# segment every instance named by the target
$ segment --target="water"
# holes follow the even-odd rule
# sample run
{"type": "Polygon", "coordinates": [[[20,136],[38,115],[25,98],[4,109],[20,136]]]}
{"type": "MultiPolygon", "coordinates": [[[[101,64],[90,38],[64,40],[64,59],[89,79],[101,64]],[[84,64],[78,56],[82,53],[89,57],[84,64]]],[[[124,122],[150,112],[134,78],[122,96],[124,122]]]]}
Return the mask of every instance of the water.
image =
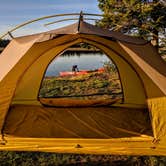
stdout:
{"type": "Polygon", "coordinates": [[[71,71],[73,65],[77,65],[80,71],[81,70],[94,70],[103,67],[103,65],[105,62],[109,62],[111,61],[105,54],[101,53],[78,53],[80,54],[75,53],[71,55],[67,54],[62,56],[58,56],[58,57],[54,59],[47,69],[46,74],[46,76],[58,76],[60,71],[71,71]]]}

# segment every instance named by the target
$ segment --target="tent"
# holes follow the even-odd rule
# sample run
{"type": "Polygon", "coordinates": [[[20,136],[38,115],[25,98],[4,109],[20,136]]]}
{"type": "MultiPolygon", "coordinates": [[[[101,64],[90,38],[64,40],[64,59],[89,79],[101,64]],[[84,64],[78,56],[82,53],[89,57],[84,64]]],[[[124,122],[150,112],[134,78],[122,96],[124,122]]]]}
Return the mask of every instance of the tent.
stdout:
{"type": "Polygon", "coordinates": [[[54,30],[42,33],[14,38],[5,49],[0,56],[0,64],[1,68],[0,73],[0,127],[2,139],[1,138],[0,150],[45,151],[49,152],[70,153],[106,154],[143,155],[166,155],[166,67],[165,63],[158,54],[156,49],[148,42],[138,38],[125,35],[120,33],[99,28],[84,21],[80,21],[68,26],[54,30]],[[47,107],[41,104],[38,95],[43,76],[47,67],[52,60],[71,46],[83,42],[90,44],[98,48],[114,61],[118,68],[119,73],[123,90],[124,98],[123,102],[116,102],[109,106],[92,107],[89,105],[85,107],[55,107],[47,107]]]}

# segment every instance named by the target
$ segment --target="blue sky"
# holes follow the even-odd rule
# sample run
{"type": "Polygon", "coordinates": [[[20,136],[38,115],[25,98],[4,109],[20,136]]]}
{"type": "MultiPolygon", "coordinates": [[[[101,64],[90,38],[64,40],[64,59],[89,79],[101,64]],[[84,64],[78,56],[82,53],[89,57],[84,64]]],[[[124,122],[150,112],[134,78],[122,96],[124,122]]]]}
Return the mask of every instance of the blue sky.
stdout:
{"type": "MultiPolygon", "coordinates": [[[[64,13],[70,13],[79,12],[82,10],[83,12],[94,13],[101,13],[101,12],[98,8],[98,4],[97,0],[1,0],[0,9],[1,12],[0,17],[0,34],[2,34],[18,24],[33,19],[44,16],[49,15],[64,13]]],[[[25,33],[29,34],[30,33],[34,33],[42,31],[46,31],[53,28],[56,28],[61,25],[62,26],[67,24],[69,23],[63,22],[64,23],[59,23],[59,25],[53,25],[49,27],[45,28],[43,25],[44,23],[48,23],[48,22],[60,19],[61,18],[56,18],[48,20],[42,21],[38,23],[30,25],[14,33],[14,35],[24,35],[25,33]]]]}

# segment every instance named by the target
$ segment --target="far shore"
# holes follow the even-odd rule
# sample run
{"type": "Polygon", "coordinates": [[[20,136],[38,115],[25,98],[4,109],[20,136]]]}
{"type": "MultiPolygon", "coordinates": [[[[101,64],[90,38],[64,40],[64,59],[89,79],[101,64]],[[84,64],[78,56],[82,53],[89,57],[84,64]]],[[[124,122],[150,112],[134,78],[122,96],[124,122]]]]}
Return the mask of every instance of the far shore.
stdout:
{"type": "Polygon", "coordinates": [[[79,48],[81,47],[77,48],[77,47],[72,48],[73,47],[66,49],[66,53],[75,52],[98,52],[102,53],[100,49],[94,48],[79,48]]]}

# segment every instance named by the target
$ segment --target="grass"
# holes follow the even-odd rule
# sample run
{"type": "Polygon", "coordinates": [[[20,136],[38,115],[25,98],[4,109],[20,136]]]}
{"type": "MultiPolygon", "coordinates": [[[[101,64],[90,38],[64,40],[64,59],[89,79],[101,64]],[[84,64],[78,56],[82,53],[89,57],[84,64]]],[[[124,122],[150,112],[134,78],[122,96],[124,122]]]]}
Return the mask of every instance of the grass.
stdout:
{"type": "Polygon", "coordinates": [[[85,75],[69,76],[59,77],[61,76],[55,77],[45,77],[42,83],[42,86],[40,90],[39,97],[51,98],[54,97],[82,97],[82,99],[87,98],[96,98],[96,99],[100,97],[109,98],[114,98],[119,97],[117,98],[122,98],[122,91],[121,86],[117,72],[112,72],[111,74],[107,72],[93,72],[85,75]]]}
{"type": "Polygon", "coordinates": [[[83,155],[77,154],[59,154],[53,153],[33,152],[13,152],[3,151],[5,152],[0,152],[0,165],[3,166],[66,166],[64,165],[71,166],[111,166],[161,166],[165,166],[166,164],[166,157],[146,156],[134,156],[104,155],[93,155],[81,154],[83,155]]]}

